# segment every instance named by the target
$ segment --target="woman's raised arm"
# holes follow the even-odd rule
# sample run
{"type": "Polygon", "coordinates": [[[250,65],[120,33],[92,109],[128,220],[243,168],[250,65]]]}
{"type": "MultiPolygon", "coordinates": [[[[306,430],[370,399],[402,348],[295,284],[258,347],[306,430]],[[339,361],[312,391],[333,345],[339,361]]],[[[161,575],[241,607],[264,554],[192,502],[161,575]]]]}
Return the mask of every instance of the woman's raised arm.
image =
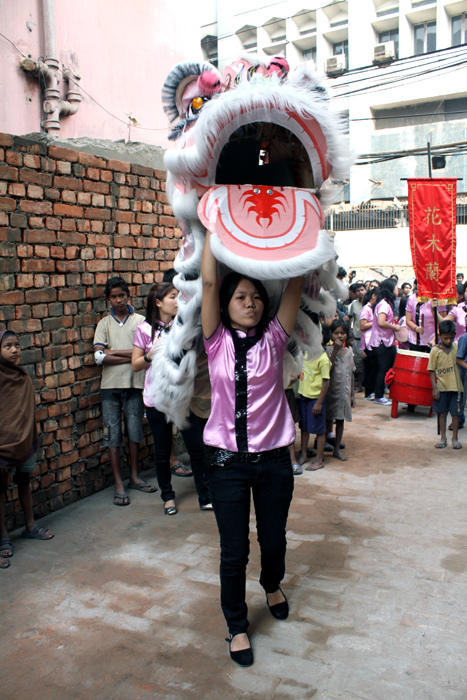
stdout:
{"type": "Polygon", "coordinates": [[[210,245],[210,232],[207,230],[204,244],[201,262],[202,290],[202,302],[201,317],[203,334],[208,339],[218,327],[220,320],[220,312],[219,299],[217,261],[212,253],[210,245]]]}
{"type": "Polygon", "coordinates": [[[277,317],[282,327],[288,335],[291,335],[296,321],[303,289],[304,281],[304,276],[294,278],[290,279],[283,295],[277,315],[277,317]]]}

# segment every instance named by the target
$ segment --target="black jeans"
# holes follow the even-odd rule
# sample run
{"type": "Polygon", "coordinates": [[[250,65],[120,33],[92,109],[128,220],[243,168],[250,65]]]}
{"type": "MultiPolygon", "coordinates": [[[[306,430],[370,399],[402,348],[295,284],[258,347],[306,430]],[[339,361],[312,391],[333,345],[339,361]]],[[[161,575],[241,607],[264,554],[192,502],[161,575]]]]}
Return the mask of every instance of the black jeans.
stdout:
{"type": "Polygon", "coordinates": [[[375,351],[365,348],[365,352],[366,356],[364,362],[364,377],[365,397],[369,396],[375,392],[375,381],[378,369],[375,351]]]}
{"type": "MultiPolygon", "coordinates": [[[[175,493],[172,488],[170,466],[170,457],[172,441],[172,423],[167,423],[165,414],[152,407],[146,407],[146,413],[154,440],[155,464],[157,480],[161,493],[161,497],[164,503],[175,498],[175,493]]],[[[209,473],[199,418],[190,412],[190,424],[188,428],[181,431],[188,452],[190,456],[190,462],[200,505],[205,505],[211,502],[209,491],[209,473]]]]}
{"type": "Polygon", "coordinates": [[[383,342],[381,342],[379,347],[373,349],[375,354],[377,365],[377,371],[375,379],[375,398],[383,398],[384,394],[385,380],[386,373],[392,368],[396,357],[396,349],[394,345],[389,347],[385,346],[383,342]]]}
{"type": "Polygon", "coordinates": [[[249,537],[250,503],[252,493],[256,513],[257,535],[261,553],[261,568],[260,583],[267,594],[277,591],[285,572],[286,536],[286,524],[294,486],[294,480],[290,457],[288,451],[282,456],[257,463],[234,461],[225,465],[215,465],[210,472],[210,488],[214,510],[220,535],[221,556],[220,563],[221,605],[230,634],[234,635],[246,632],[248,626],[246,596],[246,571],[249,555],[249,537]]]}

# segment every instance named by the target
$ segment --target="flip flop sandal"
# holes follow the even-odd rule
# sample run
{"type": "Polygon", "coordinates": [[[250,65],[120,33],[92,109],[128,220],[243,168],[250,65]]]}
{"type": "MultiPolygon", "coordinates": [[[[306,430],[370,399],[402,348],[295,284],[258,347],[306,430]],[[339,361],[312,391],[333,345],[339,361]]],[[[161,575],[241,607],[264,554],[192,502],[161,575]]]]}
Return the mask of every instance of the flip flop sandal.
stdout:
{"type": "Polygon", "coordinates": [[[452,444],[452,448],[458,450],[463,448],[463,445],[458,441],[453,441],[452,444]]]}
{"type": "Polygon", "coordinates": [[[138,490],[145,493],[153,493],[157,491],[157,487],[154,486],[145,481],[143,481],[133,484],[128,483],[127,489],[131,489],[138,490]]]}
{"type": "Polygon", "coordinates": [[[292,464],[293,472],[294,475],[299,475],[303,474],[303,470],[301,465],[299,464],[292,464]]]}
{"type": "Polygon", "coordinates": [[[129,497],[126,493],[120,494],[115,492],[113,498],[114,505],[119,506],[128,506],[130,503],[129,497]]]}
{"type": "Polygon", "coordinates": [[[46,528],[36,526],[32,531],[28,532],[26,530],[21,533],[22,538],[28,538],[40,540],[47,540],[52,539],[54,535],[50,537],[46,536],[45,532],[51,532],[46,528]]]}
{"type": "Polygon", "coordinates": [[[435,448],[438,449],[442,449],[447,447],[447,440],[443,441],[439,441],[436,445],[435,443],[435,448]]]}
{"type": "Polygon", "coordinates": [[[11,563],[9,560],[9,558],[4,557],[0,557],[0,569],[5,569],[9,567],[10,567],[11,563]]]}
{"type": "Polygon", "coordinates": [[[182,462],[179,461],[177,464],[173,465],[170,469],[171,473],[175,476],[182,477],[189,477],[193,476],[192,470],[186,465],[182,462]]]}
{"type": "MultiPolygon", "coordinates": [[[[4,554],[0,554],[0,561],[3,559],[7,559],[13,556],[14,552],[13,551],[12,544],[9,540],[5,539],[5,540],[0,541],[0,553],[5,552],[4,554]]],[[[5,568],[7,567],[2,567],[5,568]]]]}

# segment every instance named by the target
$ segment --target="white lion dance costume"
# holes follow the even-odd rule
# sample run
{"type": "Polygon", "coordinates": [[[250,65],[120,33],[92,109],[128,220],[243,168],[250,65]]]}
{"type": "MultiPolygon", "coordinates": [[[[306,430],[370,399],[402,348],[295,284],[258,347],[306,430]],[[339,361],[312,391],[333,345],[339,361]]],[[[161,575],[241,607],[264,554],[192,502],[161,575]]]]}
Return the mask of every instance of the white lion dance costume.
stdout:
{"type": "Polygon", "coordinates": [[[324,227],[323,205],[331,203],[334,189],[330,180],[348,177],[350,161],[338,118],[329,110],[327,93],[314,74],[304,64],[290,77],[286,59],[277,56],[267,60],[248,54],[225,69],[222,76],[210,63],[185,63],[176,65],[165,82],[162,93],[164,109],[172,122],[179,117],[170,137],[180,147],[166,153],[167,193],[175,215],[181,221],[183,240],[175,264],[178,274],[174,282],[179,291],[178,312],[171,331],[158,351],[149,370],[157,376],[156,407],[178,426],[182,427],[188,414],[196,370],[197,351],[201,335],[200,314],[202,287],[200,275],[200,263],[206,228],[210,230],[212,252],[223,267],[263,281],[271,299],[271,314],[276,310],[287,281],[291,277],[306,275],[302,303],[284,362],[284,383],[301,370],[304,351],[315,357],[322,352],[319,312],[334,315],[335,300],[327,290],[334,289],[342,295],[345,291],[336,278],[336,256],[332,241],[324,227]]]}

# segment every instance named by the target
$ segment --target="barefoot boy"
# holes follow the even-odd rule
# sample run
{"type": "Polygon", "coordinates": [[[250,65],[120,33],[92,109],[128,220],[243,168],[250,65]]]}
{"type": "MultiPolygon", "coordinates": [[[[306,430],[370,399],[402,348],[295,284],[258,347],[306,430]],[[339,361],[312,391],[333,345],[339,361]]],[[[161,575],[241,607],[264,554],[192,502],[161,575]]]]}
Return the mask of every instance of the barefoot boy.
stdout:
{"type": "Polygon", "coordinates": [[[453,449],[461,449],[462,445],[458,440],[459,418],[461,413],[463,388],[460,378],[458,367],[456,361],[457,345],[453,342],[456,331],[455,322],[448,320],[444,320],[439,325],[439,333],[441,344],[432,348],[429,359],[428,368],[432,385],[434,402],[433,403],[433,410],[439,414],[440,440],[434,447],[441,449],[447,446],[446,428],[447,412],[451,412],[453,429],[452,444],[453,449]]]}

